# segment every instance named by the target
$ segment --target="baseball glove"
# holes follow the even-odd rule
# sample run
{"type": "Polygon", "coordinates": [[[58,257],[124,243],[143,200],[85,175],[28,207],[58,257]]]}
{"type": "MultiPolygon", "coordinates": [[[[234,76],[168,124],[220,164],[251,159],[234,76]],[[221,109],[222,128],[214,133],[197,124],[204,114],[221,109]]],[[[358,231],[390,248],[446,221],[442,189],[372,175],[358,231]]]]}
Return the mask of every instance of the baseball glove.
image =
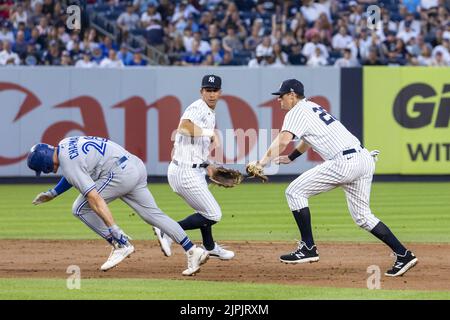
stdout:
{"type": "Polygon", "coordinates": [[[243,179],[243,176],[239,171],[231,169],[226,168],[221,166],[222,167],[219,167],[215,168],[214,172],[209,178],[213,184],[227,188],[233,187],[241,183],[243,179]]]}
{"type": "Polygon", "coordinates": [[[246,167],[246,171],[249,177],[252,178],[259,178],[263,184],[269,180],[268,178],[264,173],[263,167],[257,162],[251,162],[253,163],[249,163],[246,167]]]}

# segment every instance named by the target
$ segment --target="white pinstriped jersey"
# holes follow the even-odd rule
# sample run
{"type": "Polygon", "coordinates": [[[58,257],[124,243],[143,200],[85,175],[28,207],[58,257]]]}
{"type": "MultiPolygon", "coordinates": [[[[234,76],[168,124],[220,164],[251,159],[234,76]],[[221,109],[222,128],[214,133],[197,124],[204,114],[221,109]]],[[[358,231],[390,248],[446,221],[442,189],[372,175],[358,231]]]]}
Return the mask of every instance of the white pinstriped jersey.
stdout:
{"type": "Polygon", "coordinates": [[[297,137],[302,139],[312,147],[323,159],[328,160],[332,159],[344,150],[360,145],[360,141],[343,126],[341,122],[328,113],[320,105],[302,98],[287,114],[286,113],[281,131],[289,131],[297,137]]]}
{"type": "MultiPolygon", "coordinates": [[[[208,158],[210,150],[211,138],[206,136],[192,137],[177,133],[175,137],[173,158],[179,162],[189,164],[206,162],[208,158]]],[[[198,99],[191,104],[185,111],[182,116],[180,121],[186,118],[202,129],[215,129],[215,111],[206,104],[203,99],[198,99]]]]}

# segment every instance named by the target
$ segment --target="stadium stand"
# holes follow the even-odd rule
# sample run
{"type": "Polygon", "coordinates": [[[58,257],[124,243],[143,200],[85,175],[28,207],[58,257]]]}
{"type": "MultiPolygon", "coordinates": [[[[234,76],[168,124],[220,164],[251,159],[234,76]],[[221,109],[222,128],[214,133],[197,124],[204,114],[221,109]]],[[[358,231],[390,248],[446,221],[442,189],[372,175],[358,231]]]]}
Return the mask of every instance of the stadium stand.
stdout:
{"type": "Polygon", "coordinates": [[[401,65],[450,66],[450,24],[448,16],[450,5],[450,0],[361,0],[357,1],[309,0],[266,1],[262,0],[181,0],[177,1],[161,0],[87,0],[83,11],[82,30],[71,30],[67,25],[67,7],[81,1],[33,0],[0,0],[0,65],[73,65],[77,67],[125,67],[139,65],[246,65],[252,67],[282,67],[288,65],[304,65],[313,66],[334,65],[340,67],[367,65],[401,65]],[[377,5],[381,11],[380,20],[372,26],[367,15],[367,7],[377,5]]]}

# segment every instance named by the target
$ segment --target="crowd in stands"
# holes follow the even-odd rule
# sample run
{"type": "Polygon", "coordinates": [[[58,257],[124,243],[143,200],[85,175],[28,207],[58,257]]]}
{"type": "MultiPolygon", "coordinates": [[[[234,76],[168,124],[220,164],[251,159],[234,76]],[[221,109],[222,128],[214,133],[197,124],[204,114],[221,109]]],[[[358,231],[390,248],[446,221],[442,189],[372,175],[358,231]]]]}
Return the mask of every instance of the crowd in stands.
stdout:
{"type": "Polygon", "coordinates": [[[450,66],[450,0],[357,0],[287,0],[283,1],[245,0],[133,0],[129,1],[111,0],[88,0],[88,8],[117,24],[121,35],[115,39],[101,34],[92,26],[80,32],[70,30],[66,25],[68,1],[46,0],[0,0],[0,65],[73,65],[77,67],[122,67],[147,65],[147,60],[140,49],[132,50],[125,40],[138,35],[144,37],[147,43],[169,56],[170,65],[189,66],[222,66],[245,65],[252,67],[281,67],[293,65],[350,67],[364,65],[450,66]],[[376,4],[380,9],[380,21],[372,20],[366,8],[376,4]]]}

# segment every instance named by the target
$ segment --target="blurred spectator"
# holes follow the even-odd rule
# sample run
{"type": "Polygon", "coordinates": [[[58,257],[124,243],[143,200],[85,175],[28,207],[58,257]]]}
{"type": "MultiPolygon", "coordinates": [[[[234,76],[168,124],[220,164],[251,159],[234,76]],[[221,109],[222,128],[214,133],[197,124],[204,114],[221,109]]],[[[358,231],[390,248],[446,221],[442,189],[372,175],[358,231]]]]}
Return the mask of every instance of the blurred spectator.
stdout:
{"type": "Polygon", "coordinates": [[[421,30],[421,25],[420,21],[416,20],[414,14],[410,13],[408,13],[407,15],[406,13],[405,19],[399,22],[398,29],[398,31],[399,33],[405,30],[406,29],[406,25],[409,25],[409,27],[411,30],[415,35],[416,36],[420,34],[421,30]]]}
{"type": "Polygon", "coordinates": [[[273,51],[274,61],[273,65],[276,66],[285,66],[289,64],[288,55],[284,52],[283,52],[280,44],[277,43],[273,45],[273,51]]]}
{"type": "Polygon", "coordinates": [[[369,53],[367,59],[364,60],[363,65],[368,66],[377,66],[382,65],[384,64],[380,58],[376,49],[373,48],[369,50],[369,53]]]}
{"type": "Polygon", "coordinates": [[[142,14],[140,19],[141,25],[141,27],[145,29],[146,28],[149,26],[151,21],[154,20],[161,21],[162,19],[161,14],[155,10],[157,9],[155,5],[156,4],[150,3],[152,4],[149,4],[146,11],[142,14]]]}
{"type": "Polygon", "coordinates": [[[198,41],[194,40],[192,44],[192,50],[185,55],[182,62],[182,65],[187,66],[197,65],[201,64],[204,59],[204,55],[199,51],[199,45],[198,41]]]}
{"type": "Polygon", "coordinates": [[[122,61],[125,66],[131,65],[131,64],[133,60],[133,55],[130,51],[129,53],[128,46],[124,43],[123,43],[120,48],[120,50],[117,54],[118,58],[122,61]]]}
{"type": "Polygon", "coordinates": [[[348,47],[351,43],[352,42],[352,38],[348,33],[346,28],[344,27],[340,27],[339,29],[339,33],[336,34],[332,39],[332,46],[334,50],[341,50],[348,47]]]}
{"type": "Polygon", "coordinates": [[[128,5],[125,12],[121,13],[117,20],[117,23],[119,27],[123,32],[127,32],[136,29],[138,26],[139,21],[139,17],[135,12],[133,5],[128,5]]]}
{"type": "Polygon", "coordinates": [[[302,2],[303,4],[300,9],[302,14],[308,23],[311,24],[319,17],[320,13],[325,12],[328,16],[329,12],[325,6],[319,3],[314,2],[311,0],[303,0],[302,2]]]}
{"type": "Polygon", "coordinates": [[[112,50],[109,50],[109,54],[108,57],[103,58],[100,63],[99,66],[102,68],[117,68],[124,67],[123,61],[119,59],[115,50],[114,49],[110,49],[112,50]]]}
{"type": "Polygon", "coordinates": [[[447,66],[449,65],[447,61],[445,60],[443,55],[441,51],[438,51],[431,61],[430,66],[447,66]]]}
{"type": "MultiPolygon", "coordinates": [[[[107,36],[104,37],[103,37],[99,44],[99,46],[102,51],[102,53],[103,57],[107,57],[109,55],[109,51],[112,49],[116,51],[119,49],[115,43],[114,44],[111,38],[107,36]]],[[[91,47],[90,45],[89,47],[91,47]]],[[[89,48],[88,49],[89,51],[89,48]]]]}
{"type": "Polygon", "coordinates": [[[235,27],[233,25],[229,25],[227,28],[227,34],[222,40],[222,45],[225,51],[232,53],[235,51],[239,51],[243,49],[243,45],[241,41],[237,36],[235,31],[235,27]]]}
{"type": "Polygon", "coordinates": [[[10,20],[15,28],[18,28],[18,24],[23,21],[26,25],[28,22],[28,14],[24,9],[24,7],[22,3],[18,3],[10,18],[10,20]]]}
{"type": "Polygon", "coordinates": [[[160,23],[160,21],[156,20],[151,20],[149,25],[146,30],[146,38],[148,43],[156,48],[161,51],[164,51],[165,48],[164,43],[164,31],[160,23]]]}
{"type": "Polygon", "coordinates": [[[418,57],[418,59],[419,65],[424,66],[430,66],[432,62],[433,58],[432,59],[430,47],[425,44],[423,44],[421,48],[421,53],[418,57]]]}
{"type": "Polygon", "coordinates": [[[54,15],[54,10],[55,4],[53,0],[44,0],[43,4],[42,13],[47,16],[48,20],[49,19],[54,15]]]}
{"type": "Polygon", "coordinates": [[[386,40],[383,42],[382,47],[384,55],[387,60],[388,63],[395,63],[397,58],[396,48],[397,46],[396,40],[394,32],[390,32],[387,36],[386,40]]]}
{"type": "Polygon", "coordinates": [[[70,53],[66,50],[62,52],[61,61],[61,66],[71,66],[72,64],[72,60],[70,56],[70,53]]]}
{"type": "Polygon", "coordinates": [[[265,36],[262,41],[256,48],[256,56],[268,56],[272,55],[273,51],[273,48],[271,44],[271,40],[270,36],[265,36]]]}
{"type": "Polygon", "coordinates": [[[414,13],[419,12],[420,8],[420,0],[401,0],[402,5],[406,7],[407,11],[414,14],[414,13]]]}
{"type": "Polygon", "coordinates": [[[314,49],[314,52],[309,58],[306,65],[315,67],[316,66],[324,66],[328,64],[327,59],[319,46],[314,49]]]}
{"type": "MultiPolygon", "coordinates": [[[[153,6],[154,8],[158,7],[159,4],[157,0],[135,0],[133,1],[133,5],[135,8],[136,12],[140,13],[144,13],[146,12],[149,6],[153,6]]],[[[160,19],[161,21],[161,18],[160,19]]]]}
{"type": "Polygon", "coordinates": [[[236,64],[236,63],[233,59],[233,57],[231,53],[225,50],[222,62],[218,65],[223,66],[235,66],[236,64]]]}
{"type": "Polygon", "coordinates": [[[248,63],[248,67],[254,68],[257,67],[261,67],[266,65],[266,60],[264,55],[260,53],[257,53],[255,58],[251,59],[248,63]]]}
{"type": "Polygon", "coordinates": [[[320,37],[318,33],[315,33],[312,37],[310,42],[306,43],[304,47],[303,46],[302,54],[308,59],[316,53],[317,53],[316,49],[319,48],[322,55],[324,55],[325,59],[327,59],[329,55],[327,49],[323,44],[319,43],[319,41],[320,37]]]}
{"type": "Polygon", "coordinates": [[[201,65],[206,66],[212,66],[216,65],[214,63],[214,59],[212,55],[210,54],[206,54],[204,59],[202,63],[201,64],[201,65]]]}
{"type": "MultiPolygon", "coordinates": [[[[99,45],[94,45],[91,47],[92,53],[92,62],[93,60],[96,64],[100,65],[104,57],[103,52],[100,47],[99,45]]],[[[89,51],[91,50],[85,49],[83,50],[85,51],[89,51]]]]}
{"type": "Polygon", "coordinates": [[[18,54],[21,59],[23,59],[27,51],[27,41],[25,41],[25,35],[23,31],[19,31],[16,36],[16,39],[12,47],[12,51],[13,51],[18,54]]]}
{"type": "Polygon", "coordinates": [[[129,66],[145,66],[147,65],[147,61],[145,61],[142,57],[142,55],[140,51],[136,51],[133,55],[133,58],[129,66]]]}
{"type": "Polygon", "coordinates": [[[12,27],[11,23],[8,21],[6,21],[2,23],[0,33],[0,41],[4,41],[7,40],[10,42],[14,42],[14,34],[11,29],[12,27]]]}
{"type": "Polygon", "coordinates": [[[4,66],[5,65],[20,65],[20,59],[17,53],[13,52],[11,49],[11,43],[7,40],[3,40],[3,49],[0,53],[0,65],[4,66]]]}
{"type": "Polygon", "coordinates": [[[91,55],[89,51],[85,51],[82,56],[82,59],[77,60],[75,64],[75,67],[80,68],[92,68],[97,66],[97,63],[91,60],[91,55]]]}
{"type": "Polygon", "coordinates": [[[42,12],[43,6],[43,2],[35,2],[34,9],[34,11],[30,13],[29,22],[33,25],[38,25],[42,17],[44,17],[44,15],[42,12]]]}
{"type": "Polygon", "coordinates": [[[212,55],[214,63],[214,65],[219,65],[223,60],[224,51],[222,50],[221,46],[221,42],[217,39],[212,39],[211,42],[211,51],[208,53],[212,55]]]}
{"type": "Polygon", "coordinates": [[[71,50],[68,50],[70,55],[73,62],[75,62],[83,58],[83,52],[80,47],[80,43],[81,42],[77,41],[73,43],[71,50]]]}
{"type": "Polygon", "coordinates": [[[14,5],[14,1],[12,0],[2,0],[0,3],[0,18],[1,20],[5,20],[10,18],[10,13],[14,5]]]}
{"type": "Polygon", "coordinates": [[[60,49],[59,48],[57,41],[53,40],[49,43],[49,47],[48,50],[44,52],[43,59],[44,64],[47,65],[52,65],[57,66],[61,65],[60,49]]]}
{"type": "Polygon", "coordinates": [[[207,52],[211,51],[211,47],[209,43],[201,38],[201,33],[200,31],[196,31],[193,35],[193,39],[197,41],[199,44],[199,51],[204,55],[206,55],[207,52]]]}
{"type": "Polygon", "coordinates": [[[421,8],[426,11],[435,8],[437,8],[439,3],[439,0],[421,0],[420,3],[421,8]]]}
{"type": "Polygon", "coordinates": [[[301,47],[300,45],[296,45],[291,47],[291,52],[288,59],[290,64],[295,65],[306,65],[307,61],[307,59],[301,52],[301,47]]]}
{"type": "Polygon", "coordinates": [[[438,52],[441,52],[442,55],[444,60],[448,63],[450,64],[450,39],[444,39],[442,44],[435,47],[432,51],[432,56],[435,57],[438,52]]]}
{"type": "Polygon", "coordinates": [[[262,38],[259,35],[259,31],[258,27],[253,27],[250,36],[246,38],[246,39],[244,42],[244,48],[249,51],[255,51],[257,46],[262,42],[262,38]]]}
{"type": "Polygon", "coordinates": [[[32,66],[41,65],[42,63],[39,53],[37,52],[36,45],[35,46],[34,42],[30,41],[27,46],[27,51],[23,60],[23,64],[28,66],[32,66]]]}
{"type": "Polygon", "coordinates": [[[57,28],[58,39],[64,44],[64,46],[65,48],[67,44],[70,40],[70,37],[68,33],[66,32],[65,27],[66,26],[62,25],[57,28]]]}
{"type": "Polygon", "coordinates": [[[351,50],[347,48],[343,50],[343,57],[339,58],[335,61],[334,66],[339,67],[354,67],[359,66],[359,64],[356,59],[353,59],[352,57],[351,50]]]}
{"type": "Polygon", "coordinates": [[[419,34],[415,32],[414,32],[411,27],[411,23],[410,21],[406,21],[404,25],[404,29],[398,32],[397,37],[398,38],[402,39],[405,43],[409,42],[410,39],[417,36],[419,34]]]}

